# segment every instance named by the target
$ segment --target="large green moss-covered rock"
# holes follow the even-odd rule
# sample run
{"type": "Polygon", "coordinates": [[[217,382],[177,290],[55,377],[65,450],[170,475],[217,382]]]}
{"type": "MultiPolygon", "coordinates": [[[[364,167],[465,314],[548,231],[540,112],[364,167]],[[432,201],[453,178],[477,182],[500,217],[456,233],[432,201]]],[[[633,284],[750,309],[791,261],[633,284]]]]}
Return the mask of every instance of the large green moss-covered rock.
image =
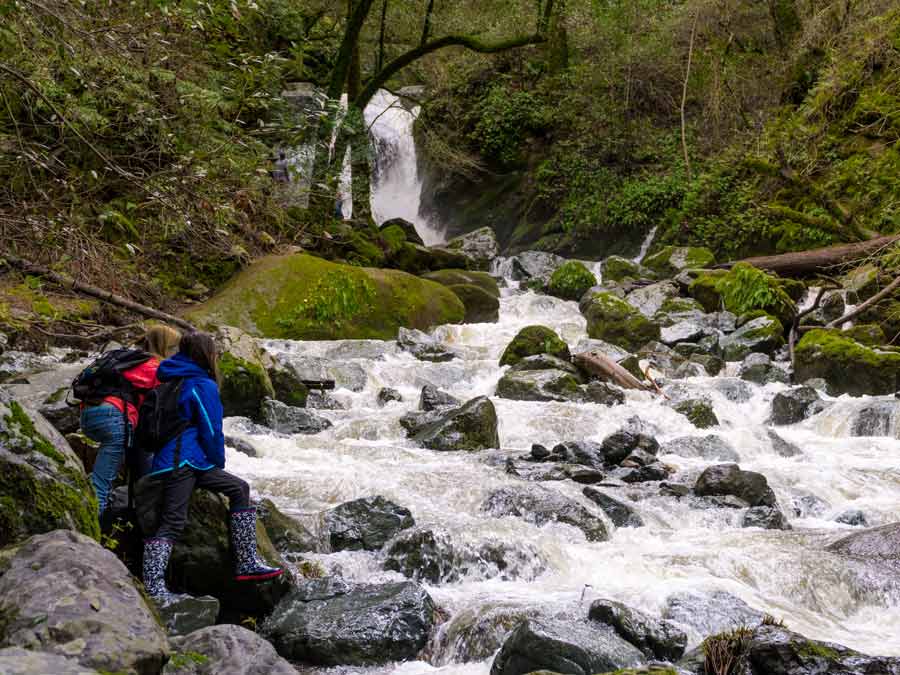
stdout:
{"type": "Polygon", "coordinates": [[[464,253],[442,247],[429,247],[407,242],[400,246],[398,250],[389,257],[391,266],[413,274],[420,274],[431,271],[445,269],[468,269],[472,262],[464,253]]]}
{"type": "Polygon", "coordinates": [[[702,305],[708,313],[724,309],[738,316],[755,311],[763,311],[776,317],[785,325],[790,324],[797,310],[793,297],[803,293],[803,286],[791,280],[780,279],[746,263],[739,263],[727,272],[717,271],[701,274],[690,284],[689,294],[702,305]]]}
{"type": "Polygon", "coordinates": [[[466,307],[464,323],[496,322],[499,318],[499,300],[500,294],[497,280],[486,272],[459,270],[440,270],[423,275],[423,278],[439,283],[447,287],[456,294],[466,307]]]}
{"type": "Polygon", "coordinates": [[[40,415],[27,409],[5,392],[0,391],[0,548],[34,535],[58,529],[72,529],[99,540],[99,529],[96,500],[81,463],[62,436],[40,415]]]}
{"type": "Polygon", "coordinates": [[[444,269],[423,274],[422,277],[448,287],[463,284],[469,284],[477,286],[496,298],[500,298],[500,293],[497,279],[486,272],[454,269],[444,269]]]}
{"type": "Polygon", "coordinates": [[[439,284],[398,271],[342,265],[304,254],[294,254],[261,259],[243,271],[223,287],[212,299],[190,312],[189,317],[199,325],[220,324],[236,326],[254,335],[272,338],[297,339],[395,339],[400,327],[427,329],[437,325],[462,321],[466,309],[455,294],[439,284]]]}
{"type": "Polygon", "coordinates": [[[571,260],[558,267],[552,275],[547,287],[547,292],[553,296],[568,300],[578,300],[591,288],[597,284],[597,280],[593,273],[582,263],[578,261],[571,260]]]}
{"type": "Polygon", "coordinates": [[[650,270],[643,268],[637,263],[629,259],[619,256],[610,256],[603,261],[601,268],[603,282],[614,282],[621,281],[627,278],[635,279],[653,276],[653,274],[650,270]]]}
{"type": "Polygon", "coordinates": [[[587,320],[587,330],[589,337],[602,340],[630,351],[636,351],[648,342],[660,339],[660,326],[623,300],[608,292],[595,292],[584,303],[583,312],[587,320]]]}
{"type": "Polygon", "coordinates": [[[897,392],[900,373],[900,353],[878,349],[861,344],[837,330],[815,329],[805,334],[796,347],[796,379],[801,382],[816,378],[824,378],[833,394],[870,395],[881,395],[897,392]]]}
{"type": "Polygon", "coordinates": [[[671,277],[686,269],[696,269],[710,267],[715,261],[715,257],[709,249],[702,247],[683,247],[667,246],[658,252],[645,257],[642,262],[643,266],[647,267],[663,277],[671,277]]]}
{"type": "Polygon", "coordinates": [[[500,366],[514,365],[526,357],[542,354],[548,354],[569,361],[571,357],[568,346],[552,329],[542,326],[528,326],[520,331],[506,348],[501,357],[500,366]]]}
{"type": "Polygon", "coordinates": [[[215,335],[219,354],[220,394],[224,410],[226,416],[244,416],[259,420],[262,402],[267,398],[272,398],[276,395],[267,368],[272,365],[271,359],[261,350],[253,337],[241,330],[230,326],[220,326],[215,335]]]}

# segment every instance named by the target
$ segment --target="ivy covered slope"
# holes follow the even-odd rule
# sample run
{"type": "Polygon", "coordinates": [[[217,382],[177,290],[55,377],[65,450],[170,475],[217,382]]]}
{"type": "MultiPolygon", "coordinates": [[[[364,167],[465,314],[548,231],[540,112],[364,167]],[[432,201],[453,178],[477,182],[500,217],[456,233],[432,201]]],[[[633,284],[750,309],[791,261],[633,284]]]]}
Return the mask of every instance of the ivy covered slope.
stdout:
{"type": "Polygon", "coordinates": [[[294,129],[284,126],[284,102],[278,97],[286,81],[313,78],[324,67],[311,43],[328,49],[334,24],[327,14],[329,2],[316,10],[322,22],[311,22],[312,3],[277,0],[251,2],[223,0],[86,3],[53,0],[43,3],[3,0],[0,9],[0,241],[19,256],[52,265],[111,290],[139,296],[149,304],[163,305],[223,283],[246,261],[280,239],[296,236],[302,228],[273,198],[266,169],[273,145],[294,138],[294,129]]]}
{"type": "Polygon", "coordinates": [[[431,167],[426,205],[460,231],[486,224],[496,227],[502,244],[513,250],[536,248],[586,257],[635,252],[650,228],[659,227],[655,247],[680,244],[707,246],[720,261],[760,254],[794,251],[900,231],[897,206],[900,124],[900,12],[894,3],[882,0],[846,3],[779,3],[797,10],[793,21],[773,16],[767,2],[691,0],[683,3],[647,0],[624,3],[592,3],[571,1],[552,44],[505,55],[500,66],[473,57],[443,64],[441,85],[426,105],[417,130],[431,167]],[[546,53],[562,44],[565,59],[546,53]],[[690,54],[690,77],[684,78],[690,54]]]}
{"type": "Polygon", "coordinates": [[[272,338],[305,339],[395,339],[400,326],[425,329],[441,324],[462,322],[466,309],[453,291],[438,283],[395,270],[356,267],[329,262],[323,259],[303,254],[281,256],[269,256],[254,263],[224,286],[218,294],[192,312],[188,317],[199,325],[223,324],[236,326],[256,335],[272,338]]]}

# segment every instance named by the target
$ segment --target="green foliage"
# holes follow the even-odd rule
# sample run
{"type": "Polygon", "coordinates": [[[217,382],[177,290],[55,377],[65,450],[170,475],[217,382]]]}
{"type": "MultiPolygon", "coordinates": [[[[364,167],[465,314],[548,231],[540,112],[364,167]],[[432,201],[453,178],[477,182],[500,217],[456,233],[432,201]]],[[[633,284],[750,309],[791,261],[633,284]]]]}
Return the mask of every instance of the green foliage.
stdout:
{"type": "Polygon", "coordinates": [[[557,297],[569,300],[577,300],[592,287],[597,284],[596,278],[592,272],[585,267],[583,263],[576,261],[568,261],[562,265],[552,274],[548,286],[548,292],[557,297]]]}
{"type": "Polygon", "coordinates": [[[477,121],[469,137],[478,145],[482,155],[502,165],[512,165],[520,161],[522,141],[531,133],[540,130],[545,123],[544,110],[532,92],[511,89],[506,83],[498,83],[491,87],[486,94],[476,105],[477,121]]]}
{"type": "Polygon", "coordinates": [[[350,278],[338,272],[331,272],[321,278],[318,282],[298,304],[292,315],[278,320],[280,325],[288,326],[299,320],[313,321],[319,323],[334,323],[339,329],[342,323],[352,320],[372,302],[375,294],[373,283],[363,278],[350,278]]]}
{"type": "Polygon", "coordinates": [[[188,668],[198,665],[207,664],[210,658],[198,652],[175,652],[171,657],[168,664],[177,669],[188,668]]]}
{"type": "Polygon", "coordinates": [[[794,303],[781,286],[776,278],[746,263],[738,263],[725,275],[719,278],[715,286],[726,309],[739,316],[754,310],[763,310],[783,320],[792,317],[796,310],[794,303]]]}

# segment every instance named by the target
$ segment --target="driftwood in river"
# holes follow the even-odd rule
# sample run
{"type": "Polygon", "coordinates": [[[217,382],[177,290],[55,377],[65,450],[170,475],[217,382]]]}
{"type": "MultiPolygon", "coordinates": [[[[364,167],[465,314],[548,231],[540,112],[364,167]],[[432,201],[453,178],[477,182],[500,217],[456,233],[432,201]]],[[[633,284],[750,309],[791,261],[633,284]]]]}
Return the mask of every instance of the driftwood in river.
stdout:
{"type": "Polygon", "coordinates": [[[626,389],[637,389],[647,391],[654,391],[651,386],[642,382],[626,369],[608,357],[596,351],[590,351],[577,354],[573,357],[574,364],[588,373],[626,389]]]}

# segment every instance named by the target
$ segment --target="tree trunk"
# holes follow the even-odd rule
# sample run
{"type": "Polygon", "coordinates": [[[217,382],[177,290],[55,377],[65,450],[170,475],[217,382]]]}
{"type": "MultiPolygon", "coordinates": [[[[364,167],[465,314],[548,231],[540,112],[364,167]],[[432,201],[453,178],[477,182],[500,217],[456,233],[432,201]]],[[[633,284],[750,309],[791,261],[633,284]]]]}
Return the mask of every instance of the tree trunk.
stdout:
{"type": "Polygon", "coordinates": [[[729,268],[738,262],[746,262],[758,268],[788,276],[799,276],[821,272],[838,265],[871,256],[895,242],[900,241],[900,235],[890,235],[856,243],[839,245],[799,252],[794,252],[776,255],[753,257],[716,266],[718,268],[729,268]]]}
{"type": "Polygon", "coordinates": [[[623,367],[604,355],[596,351],[577,353],[573,358],[575,365],[591,375],[596,376],[605,381],[611,382],[624,388],[648,391],[653,390],[650,386],[643,383],[623,367]]]}

